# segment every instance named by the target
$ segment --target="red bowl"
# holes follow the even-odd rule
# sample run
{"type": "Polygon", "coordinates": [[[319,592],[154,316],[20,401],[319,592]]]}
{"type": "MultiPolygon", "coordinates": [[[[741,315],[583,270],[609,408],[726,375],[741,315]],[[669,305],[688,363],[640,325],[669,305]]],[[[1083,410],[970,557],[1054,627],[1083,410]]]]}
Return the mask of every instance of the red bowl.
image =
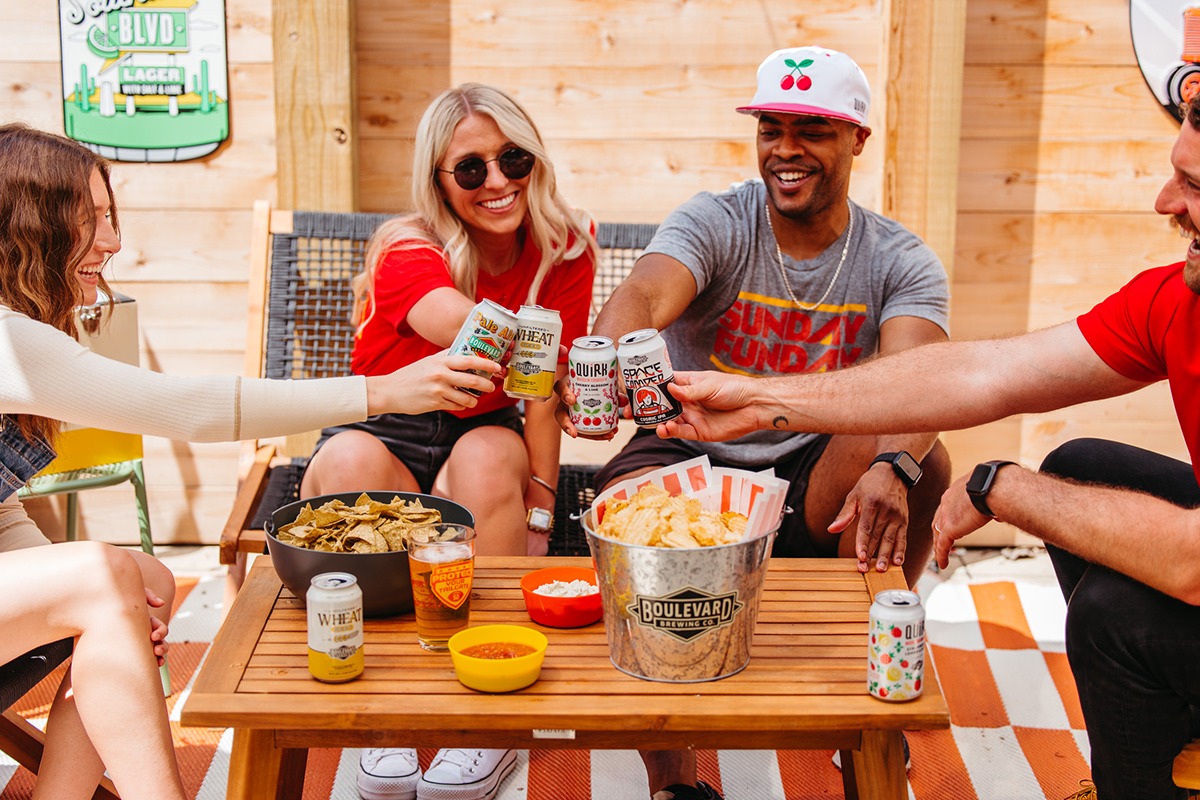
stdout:
{"type": "Polygon", "coordinates": [[[576,567],[551,567],[528,573],[521,580],[521,587],[528,613],[533,621],[549,627],[566,628],[582,627],[596,622],[602,618],[602,606],[600,594],[596,593],[581,597],[558,597],[536,594],[534,590],[553,581],[568,582],[581,579],[597,586],[595,570],[576,567]]]}

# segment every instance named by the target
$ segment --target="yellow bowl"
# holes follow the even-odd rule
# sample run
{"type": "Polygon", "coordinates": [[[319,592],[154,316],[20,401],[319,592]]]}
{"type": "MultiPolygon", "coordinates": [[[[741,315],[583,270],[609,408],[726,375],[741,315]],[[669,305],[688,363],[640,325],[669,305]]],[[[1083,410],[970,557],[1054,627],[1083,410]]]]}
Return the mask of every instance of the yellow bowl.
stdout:
{"type": "Polygon", "coordinates": [[[534,629],[513,625],[488,625],[465,629],[452,636],[448,644],[458,680],[467,687],[480,691],[496,693],[515,691],[529,686],[538,679],[548,643],[546,636],[534,629]],[[534,652],[527,655],[509,659],[483,659],[464,655],[462,651],[480,643],[521,643],[536,648],[534,652]]]}

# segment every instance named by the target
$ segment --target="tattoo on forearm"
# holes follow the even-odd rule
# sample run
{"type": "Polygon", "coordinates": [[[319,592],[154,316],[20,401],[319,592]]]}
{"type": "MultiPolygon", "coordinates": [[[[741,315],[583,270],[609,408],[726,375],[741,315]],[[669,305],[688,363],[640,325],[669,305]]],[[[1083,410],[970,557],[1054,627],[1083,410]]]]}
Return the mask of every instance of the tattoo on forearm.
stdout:
{"type": "Polygon", "coordinates": [[[788,421],[786,417],[782,416],[777,416],[772,420],[773,427],[777,428],[781,428],[787,425],[788,421]]]}

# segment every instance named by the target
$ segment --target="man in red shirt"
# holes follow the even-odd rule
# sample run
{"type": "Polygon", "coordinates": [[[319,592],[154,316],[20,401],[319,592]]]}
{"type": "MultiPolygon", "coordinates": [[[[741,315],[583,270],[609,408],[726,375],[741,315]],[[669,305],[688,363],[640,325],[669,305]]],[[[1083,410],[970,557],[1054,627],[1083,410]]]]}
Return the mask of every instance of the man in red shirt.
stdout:
{"type": "Polygon", "coordinates": [[[857,434],[963,429],[1024,412],[1041,412],[1131,392],[1160,380],[1168,380],[1193,465],[1123,444],[1094,439],[1070,441],[1050,454],[1036,473],[1006,461],[984,462],[945,491],[934,521],[936,559],[945,567],[952,543],[996,517],[1044,539],[1068,604],[1066,646],[1086,720],[1096,794],[1104,800],[1187,798],[1171,779],[1172,760],[1194,734],[1193,713],[1200,708],[1200,635],[1200,489],[1195,468],[1200,454],[1200,133],[1200,101],[1189,109],[1171,153],[1173,173],[1156,200],[1155,211],[1172,217],[1190,243],[1185,261],[1145,272],[1075,321],[1009,339],[931,344],[827,374],[757,379],[717,372],[677,373],[673,392],[684,404],[683,416],[658,427],[658,435],[716,441],[770,428],[857,434]]]}

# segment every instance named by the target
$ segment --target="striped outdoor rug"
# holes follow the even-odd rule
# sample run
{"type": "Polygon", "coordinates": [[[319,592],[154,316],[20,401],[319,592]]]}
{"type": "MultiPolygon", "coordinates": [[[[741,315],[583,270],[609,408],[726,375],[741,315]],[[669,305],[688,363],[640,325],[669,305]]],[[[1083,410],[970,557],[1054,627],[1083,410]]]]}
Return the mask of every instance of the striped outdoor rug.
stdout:
{"type": "MultiPolygon", "coordinates": [[[[910,796],[916,800],[1060,800],[1077,790],[1080,779],[1089,777],[1089,745],[1062,642],[1065,607],[1056,587],[1026,583],[996,582],[970,585],[951,583],[938,584],[926,600],[931,658],[952,713],[951,730],[908,733],[914,768],[909,772],[910,796]]],[[[169,700],[179,759],[189,795],[202,800],[224,799],[232,732],[184,728],[178,725],[178,710],[219,623],[222,579],[181,579],[176,612],[171,626],[173,695],[169,700]]],[[[645,772],[636,753],[632,751],[538,751],[520,754],[517,769],[503,784],[498,800],[634,800],[647,797],[645,772]]],[[[700,751],[700,774],[731,800],[805,800],[842,796],[841,776],[830,763],[831,751],[700,751]]],[[[305,800],[355,800],[356,750],[312,750],[304,794],[305,800]]],[[[33,776],[0,754],[0,800],[30,799],[33,776]]],[[[51,677],[23,700],[17,710],[35,722],[46,714],[58,679],[51,677]]],[[[436,751],[420,750],[423,767],[436,751]]]]}

